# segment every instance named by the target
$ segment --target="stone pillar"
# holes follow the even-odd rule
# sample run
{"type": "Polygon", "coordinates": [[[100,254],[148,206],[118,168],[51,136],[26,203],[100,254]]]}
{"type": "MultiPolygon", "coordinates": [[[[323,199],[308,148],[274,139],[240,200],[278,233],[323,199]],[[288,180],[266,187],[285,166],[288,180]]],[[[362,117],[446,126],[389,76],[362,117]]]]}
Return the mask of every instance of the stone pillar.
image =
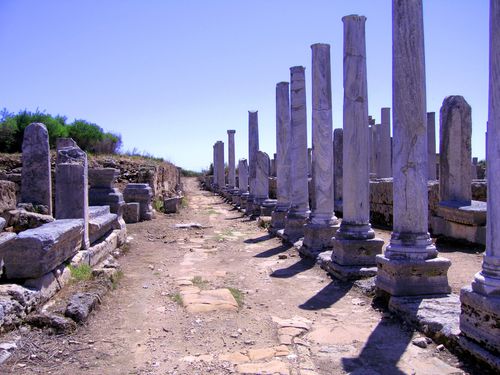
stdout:
{"type": "Polygon", "coordinates": [[[55,203],[56,219],[81,219],[83,222],[83,228],[82,249],[88,249],[90,245],[89,236],[89,211],[88,188],[88,172],[87,155],[78,147],[64,147],[57,150],[56,179],[56,196],[55,203]]]}
{"type": "Polygon", "coordinates": [[[427,122],[428,156],[428,180],[437,180],[436,171],[436,144],[435,121],[435,112],[427,112],[427,122]]]}
{"type": "Polygon", "coordinates": [[[306,96],[305,85],[305,68],[301,66],[290,67],[291,77],[291,87],[290,94],[291,110],[290,114],[291,122],[291,144],[290,148],[291,168],[291,206],[287,213],[285,227],[283,236],[285,240],[293,243],[303,236],[304,232],[304,225],[309,215],[308,174],[307,130],[306,96]]]}
{"type": "Polygon", "coordinates": [[[128,183],[123,192],[124,199],[127,204],[132,203],[139,203],[139,220],[144,221],[153,219],[153,209],[151,204],[153,196],[152,188],[146,183],[128,183]]]}
{"type": "Polygon", "coordinates": [[[371,274],[376,274],[375,263],[375,256],[382,251],[383,240],[376,238],[369,221],[370,208],[369,195],[369,165],[370,161],[369,148],[367,84],[366,61],[365,28],[366,16],[350,15],[342,18],[344,25],[344,65],[343,142],[343,163],[344,167],[343,184],[343,220],[333,242],[332,262],[330,271],[337,277],[344,279],[353,279],[361,277],[363,268],[372,267],[371,274]]]}
{"type": "Polygon", "coordinates": [[[248,165],[246,159],[240,159],[238,166],[238,184],[240,196],[239,206],[240,210],[246,209],[246,204],[249,193],[248,190],[248,165]]]}
{"type": "Polygon", "coordinates": [[[308,173],[308,177],[311,177],[312,175],[312,161],[313,157],[312,148],[308,148],[307,151],[307,163],[308,173]]]}
{"type": "Polygon", "coordinates": [[[249,194],[247,198],[247,203],[245,213],[247,215],[252,215],[254,209],[253,205],[254,197],[255,186],[256,172],[256,163],[257,153],[259,149],[259,143],[258,120],[258,111],[248,111],[249,127],[249,147],[248,151],[249,157],[248,161],[249,163],[249,194]]]}
{"type": "Polygon", "coordinates": [[[343,128],[334,129],[333,152],[334,150],[334,208],[335,212],[342,212],[343,208],[342,207],[343,196],[342,192],[343,186],[343,128]]]}
{"type": "Polygon", "coordinates": [[[217,174],[218,192],[222,194],[224,187],[225,189],[225,175],[224,154],[224,144],[221,140],[216,142],[217,164],[217,174]]]}
{"type": "Polygon", "coordinates": [[[114,181],[119,174],[119,170],[112,168],[94,168],[88,170],[89,190],[89,205],[94,206],[110,205],[110,212],[116,214],[120,217],[122,216],[125,203],[122,193],[118,189],[114,187],[114,181]]]}
{"type": "Polygon", "coordinates": [[[312,178],[313,199],[311,215],[304,229],[303,253],[315,257],[318,253],[331,246],[332,238],[338,228],[338,221],[334,213],[333,166],[333,153],[332,144],[333,136],[330,55],[330,44],[314,44],[311,46],[312,52],[312,178]]]}
{"type": "Polygon", "coordinates": [[[32,203],[37,209],[37,211],[48,215],[52,215],[52,190],[49,139],[47,130],[44,124],[40,123],[33,123],[25,128],[22,147],[22,162],[21,185],[21,203],[32,203]]]}
{"type": "Polygon", "coordinates": [[[477,157],[473,157],[472,159],[471,168],[471,178],[474,179],[478,179],[478,159],[477,157]]]}
{"type": "Polygon", "coordinates": [[[487,182],[488,195],[487,204],[487,222],[486,247],[481,271],[476,274],[471,286],[464,287],[461,291],[461,297],[462,310],[460,320],[460,328],[465,336],[478,342],[494,353],[500,353],[500,328],[498,324],[500,320],[500,185],[500,0],[490,0],[490,47],[489,70],[489,95],[487,132],[488,132],[486,153],[487,173],[488,177],[487,182]]]}
{"type": "Polygon", "coordinates": [[[290,155],[291,141],[289,86],[289,82],[281,82],[276,85],[276,148],[277,152],[275,157],[276,163],[277,189],[277,204],[272,214],[271,227],[271,231],[277,231],[285,228],[285,217],[290,207],[291,193],[291,153],[290,155]]]}
{"type": "Polygon", "coordinates": [[[375,136],[376,138],[375,131],[376,131],[375,126],[375,121],[371,119],[371,115],[370,117],[368,130],[369,138],[368,144],[369,156],[369,177],[371,178],[375,178],[377,174],[376,157],[376,151],[377,149],[375,136]]]}
{"type": "Polygon", "coordinates": [[[384,255],[377,256],[378,273],[375,286],[391,295],[399,296],[450,293],[447,277],[447,271],[451,263],[446,259],[437,257],[437,251],[431,240],[428,230],[427,154],[426,99],[422,0],[393,0],[393,130],[394,138],[393,153],[393,231],[384,255]]]}
{"type": "Polygon", "coordinates": [[[217,156],[218,158],[217,151],[217,143],[214,143],[213,148],[213,176],[212,191],[214,191],[214,192],[218,189],[217,172],[217,156]]]}
{"type": "Polygon", "coordinates": [[[462,96],[449,96],[444,99],[440,112],[440,177],[439,181],[441,201],[452,201],[459,202],[463,205],[470,205],[472,197],[471,182],[471,141],[472,131],[471,108],[462,96]]]}
{"type": "Polygon", "coordinates": [[[379,178],[388,178],[392,177],[392,169],[391,146],[390,121],[390,108],[381,108],[381,119],[380,132],[379,155],[379,178]]]}
{"type": "Polygon", "coordinates": [[[228,138],[228,187],[232,190],[236,186],[235,179],[235,149],[234,138],[235,130],[227,130],[228,138]]]}
{"type": "Polygon", "coordinates": [[[269,187],[270,165],[270,160],[268,154],[258,150],[257,157],[256,174],[255,195],[254,199],[255,207],[254,216],[270,216],[276,204],[276,200],[269,199],[269,187]]]}

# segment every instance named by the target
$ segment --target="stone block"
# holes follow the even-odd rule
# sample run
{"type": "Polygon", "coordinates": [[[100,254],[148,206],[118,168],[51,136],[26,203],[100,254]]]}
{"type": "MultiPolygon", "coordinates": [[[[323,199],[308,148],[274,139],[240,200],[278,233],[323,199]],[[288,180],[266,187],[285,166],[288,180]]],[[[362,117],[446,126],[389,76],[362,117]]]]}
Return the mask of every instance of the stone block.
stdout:
{"type": "Polygon", "coordinates": [[[327,249],[331,249],[333,237],[334,237],[336,232],[339,228],[339,225],[315,224],[311,223],[307,223],[304,227],[304,234],[303,247],[307,248],[307,253],[313,254],[313,256],[318,253],[327,249]]]}
{"type": "Polygon", "coordinates": [[[437,210],[437,215],[449,221],[467,225],[473,225],[477,226],[486,225],[486,202],[476,201],[471,201],[471,205],[464,205],[464,203],[455,201],[440,201],[437,210]]]}
{"type": "Polygon", "coordinates": [[[442,217],[432,216],[430,220],[430,224],[432,229],[432,234],[435,236],[442,236],[446,238],[463,240],[474,243],[486,245],[486,226],[475,226],[462,224],[444,219],[442,217]]]}
{"type": "Polygon", "coordinates": [[[116,188],[105,188],[91,187],[89,190],[89,205],[94,206],[102,206],[106,205],[110,207],[110,212],[116,214],[120,216],[123,214],[123,209],[125,202],[122,193],[116,188]]]}
{"type": "Polygon", "coordinates": [[[110,213],[110,207],[106,205],[98,205],[96,206],[89,206],[89,220],[95,219],[103,215],[106,215],[110,213]]]}
{"type": "Polygon", "coordinates": [[[376,276],[377,272],[377,268],[368,266],[358,266],[354,265],[350,266],[346,265],[340,265],[332,261],[332,251],[326,251],[319,254],[317,258],[317,262],[319,266],[332,276],[336,278],[344,281],[348,281],[361,279],[368,278],[376,276]]]}
{"type": "Polygon", "coordinates": [[[3,231],[3,230],[5,227],[7,223],[5,219],[2,217],[0,217],[0,232],[3,231]]]}
{"type": "Polygon", "coordinates": [[[389,259],[382,255],[377,255],[376,260],[378,269],[376,283],[377,288],[383,290],[393,296],[429,295],[430,294],[448,294],[451,290],[448,284],[447,272],[452,263],[449,260],[441,257],[426,260],[400,259],[389,259]]]}
{"type": "Polygon", "coordinates": [[[0,216],[4,211],[15,210],[17,201],[16,198],[16,188],[17,188],[15,183],[10,181],[0,180],[0,216]]]}
{"type": "Polygon", "coordinates": [[[49,215],[45,215],[36,213],[23,210],[10,210],[9,213],[9,226],[12,226],[17,233],[22,231],[39,227],[44,224],[54,221],[53,217],[49,215]]]}
{"type": "Polygon", "coordinates": [[[273,211],[276,206],[277,201],[274,199],[266,199],[265,201],[261,203],[260,208],[260,216],[271,216],[273,211]]]}
{"type": "Polygon", "coordinates": [[[341,266],[376,266],[376,256],[382,253],[382,248],[385,242],[381,239],[377,238],[363,240],[335,238],[332,244],[333,246],[332,261],[341,266]]]}
{"type": "Polygon", "coordinates": [[[123,212],[123,218],[125,221],[125,223],[135,223],[139,222],[140,218],[140,203],[136,202],[130,202],[125,204],[123,212]]]}
{"type": "Polygon", "coordinates": [[[473,291],[469,285],[461,289],[460,296],[461,305],[460,324],[460,329],[465,336],[479,343],[479,344],[495,354],[500,355],[500,296],[485,296],[473,291]]]}
{"type": "Polygon", "coordinates": [[[153,212],[151,202],[153,195],[151,187],[147,184],[139,183],[129,183],[124,190],[123,195],[126,203],[133,202],[139,202],[140,204],[139,214],[140,220],[152,220],[153,216],[153,212]]]}
{"type": "Polygon", "coordinates": [[[304,226],[308,218],[300,215],[296,215],[288,213],[286,217],[285,224],[284,233],[283,231],[283,236],[286,241],[290,243],[294,243],[298,240],[304,236],[304,226]]]}
{"type": "Polygon", "coordinates": [[[93,188],[113,188],[115,178],[119,175],[119,170],[112,168],[92,168],[88,170],[88,179],[89,185],[93,188]]]}
{"type": "Polygon", "coordinates": [[[82,244],[83,224],[83,220],[57,220],[53,222],[45,224],[35,229],[30,229],[20,233],[14,240],[0,246],[0,259],[3,259],[6,278],[10,279],[25,278],[37,278],[51,271],[77,253],[82,244]]]}
{"type": "Polygon", "coordinates": [[[280,229],[284,229],[285,225],[285,220],[287,212],[288,211],[276,211],[276,210],[272,212],[271,217],[272,217],[271,224],[271,229],[275,231],[280,229]]]}
{"type": "Polygon", "coordinates": [[[118,215],[114,214],[108,212],[108,213],[98,216],[89,220],[89,235],[90,243],[93,244],[97,241],[116,228],[118,224],[117,225],[118,215]]]}
{"type": "Polygon", "coordinates": [[[171,213],[177,213],[179,210],[182,198],[183,197],[176,196],[178,197],[165,198],[163,201],[163,206],[164,212],[168,214],[171,213]]]}

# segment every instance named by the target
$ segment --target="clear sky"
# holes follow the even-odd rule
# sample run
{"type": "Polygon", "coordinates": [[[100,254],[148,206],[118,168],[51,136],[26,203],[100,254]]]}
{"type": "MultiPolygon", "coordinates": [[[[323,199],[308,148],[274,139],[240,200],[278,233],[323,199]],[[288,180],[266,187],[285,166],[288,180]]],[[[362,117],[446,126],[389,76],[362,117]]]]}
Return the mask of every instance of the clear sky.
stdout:
{"type": "MultiPolygon", "coordinates": [[[[272,155],[275,151],[275,84],[289,79],[289,67],[299,65],[306,66],[309,129],[311,115],[310,98],[311,44],[321,42],[331,44],[333,104],[333,127],[342,127],[342,60],[343,28],[341,19],[344,15],[357,14],[366,16],[369,112],[380,122],[380,107],[392,106],[391,0],[73,0],[0,0],[0,43],[2,50],[0,61],[0,108],[6,107],[11,112],[40,109],[52,114],[66,115],[69,119],[82,118],[98,124],[106,130],[122,134],[123,150],[137,149],[167,159],[185,168],[198,170],[208,166],[213,156],[212,145],[217,140],[224,140],[227,151],[227,129],[236,129],[236,158],[247,157],[248,110],[259,110],[260,149],[272,155]]],[[[488,43],[488,0],[424,0],[424,12],[427,86],[427,110],[436,112],[437,129],[441,103],[446,95],[463,95],[472,107],[473,132],[472,145],[473,155],[484,159],[484,135],[487,117],[488,43]]]]}

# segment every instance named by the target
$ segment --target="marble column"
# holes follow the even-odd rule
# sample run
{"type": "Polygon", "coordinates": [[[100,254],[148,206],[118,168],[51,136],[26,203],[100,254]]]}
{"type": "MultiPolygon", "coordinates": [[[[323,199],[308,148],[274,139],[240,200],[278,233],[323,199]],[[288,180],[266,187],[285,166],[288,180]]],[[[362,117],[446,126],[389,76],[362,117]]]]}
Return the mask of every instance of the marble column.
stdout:
{"type": "Polygon", "coordinates": [[[376,274],[375,263],[375,256],[382,252],[383,240],[376,238],[369,221],[370,212],[369,191],[369,164],[370,160],[369,149],[367,79],[366,60],[365,27],[366,16],[350,15],[342,18],[344,25],[344,69],[343,138],[343,219],[333,242],[332,262],[331,273],[335,276],[342,279],[355,279],[367,274],[362,270],[368,267],[372,268],[372,274],[376,274]]]}
{"type": "Polygon", "coordinates": [[[342,212],[342,206],[343,196],[342,192],[343,186],[343,128],[338,128],[334,130],[333,150],[334,154],[334,208],[336,213],[342,212]]]}
{"type": "Polygon", "coordinates": [[[235,169],[235,139],[234,141],[235,130],[227,130],[228,138],[228,186],[231,190],[232,189],[236,186],[235,169]]]}
{"type": "Polygon", "coordinates": [[[247,215],[253,215],[253,202],[255,194],[256,165],[257,153],[259,149],[259,143],[258,120],[258,111],[248,111],[249,127],[249,134],[248,139],[249,145],[248,152],[249,156],[248,160],[249,164],[249,194],[247,198],[247,203],[245,213],[247,215]]]}
{"type": "Polygon", "coordinates": [[[305,84],[305,68],[301,66],[290,67],[291,79],[290,99],[291,109],[290,113],[291,123],[291,144],[290,148],[291,168],[291,205],[286,216],[285,226],[283,235],[284,239],[292,243],[303,237],[304,231],[304,225],[309,215],[308,172],[307,129],[306,97],[305,84]]]}
{"type": "Polygon", "coordinates": [[[465,336],[474,340],[493,352],[500,353],[500,327],[498,323],[500,319],[500,0],[490,0],[490,36],[488,121],[487,126],[488,134],[486,151],[487,173],[488,177],[487,182],[488,195],[487,204],[487,222],[486,247],[482,265],[482,270],[475,275],[472,285],[462,288],[460,297],[462,308],[460,320],[460,329],[465,336]]]}
{"type": "Polygon", "coordinates": [[[391,295],[400,296],[450,293],[447,277],[447,271],[451,263],[446,259],[437,257],[437,251],[428,233],[427,150],[427,132],[424,46],[422,0],[393,0],[393,140],[393,231],[384,255],[377,255],[378,270],[376,284],[378,289],[391,295]]]}
{"type": "Polygon", "coordinates": [[[249,193],[248,190],[248,164],[246,159],[240,159],[238,166],[238,181],[239,195],[240,197],[238,206],[240,211],[246,209],[246,204],[249,193]]]}
{"type": "Polygon", "coordinates": [[[289,84],[288,82],[281,82],[276,85],[276,155],[275,159],[276,163],[277,187],[277,203],[272,214],[271,227],[271,231],[278,231],[284,229],[285,225],[285,219],[287,212],[290,207],[291,193],[291,159],[290,154],[291,142],[289,84]]]}
{"type": "Polygon", "coordinates": [[[436,169],[436,144],[435,121],[435,112],[427,112],[427,122],[428,156],[428,180],[437,180],[436,169]]]}
{"type": "Polygon", "coordinates": [[[217,164],[217,174],[218,192],[222,194],[224,187],[225,189],[225,167],[224,162],[225,164],[224,157],[224,144],[221,140],[216,142],[217,164]]]}
{"type": "Polygon", "coordinates": [[[218,188],[217,173],[217,159],[218,155],[217,153],[218,149],[217,148],[217,141],[213,146],[213,177],[211,189],[214,193],[218,188]]]}
{"type": "Polygon", "coordinates": [[[452,201],[459,202],[463,205],[470,205],[472,197],[471,182],[471,142],[472,130],[471,107],[462,96],[449,96],[444,99],[440,112],[440,162],[439,166],[440,199],[442,201],[452,201]]]}
{"type": "Polygon", "coordinates": [[[32,123],[25,128],[22,146],[22,162],[21,185],[21,202],[33,204],[37,211],[48,215],[52,215],[52,184],[50,159],[49,136],[45,125],[41,123],[32,123]]]}
{"type": "Polygon", "coordinates": [[[255,207],[254,216],[270,216],[276,204],[276,200],[269,199],[269,188],[270,166],[270,159],[267,153],[258,150],[257,156],[256,171],[255,198],[254,196],[255,207]]]}
{"type": "Polygon", "coordinates": [[[304,236],[302,252],[307,255],[315,257],[318,253],[331,246],[332,238],[338,228],[338,221],[334,213],[333,166],[333,155],[332,142],[333,138],[330,52],[330,44],[314,44],[311,46],[312,52],[312,141],[313,145],[312,152],[312,176],[313,202],[310,217],[304,229],[304,236]]]}
{"type": "Polygon", "coordinates": [[[379,156],[379,178],[388,178],[392,177],[391,143],[390,124],[390,108],[381,108],[380,141],[379,147],[380,149],[379,156]]]}

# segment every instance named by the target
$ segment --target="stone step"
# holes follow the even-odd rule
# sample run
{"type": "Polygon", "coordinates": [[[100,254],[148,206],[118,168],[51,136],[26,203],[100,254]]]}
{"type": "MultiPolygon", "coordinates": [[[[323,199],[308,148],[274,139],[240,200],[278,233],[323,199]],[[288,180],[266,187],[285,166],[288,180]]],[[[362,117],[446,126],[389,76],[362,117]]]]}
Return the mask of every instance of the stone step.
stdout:
{"type": "Polygon", "coordinates": [[[108,208],[108,213],[95,217],[89,220],[89,239],[91,244],[92,244],[101,238],[113,229],[118,228],[117,219],[118,221],[118,215],[109,213],[109,206],[104,206],[108,208]]]}
{"type": "Polygon", "coordinates": [[[100,216],[106,215],[110,213],[110,208],[108,205],[105,205],[101,206],[89,206],[89,220],[95,219],[99,217],[100,216]]]}

